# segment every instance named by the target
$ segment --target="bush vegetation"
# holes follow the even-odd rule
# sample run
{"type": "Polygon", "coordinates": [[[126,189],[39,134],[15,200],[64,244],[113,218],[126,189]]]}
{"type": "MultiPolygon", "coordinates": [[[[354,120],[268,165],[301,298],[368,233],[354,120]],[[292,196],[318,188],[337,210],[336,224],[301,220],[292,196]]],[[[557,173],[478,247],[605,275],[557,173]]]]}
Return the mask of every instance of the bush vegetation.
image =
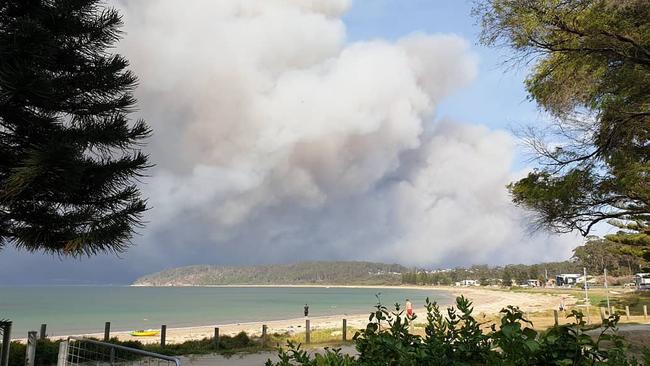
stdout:
{"type": "Polygon", "coordinates": [[[366,328],[356,333],[354,337],[358,356],[343,355],[339,349],[326,349],[325,353],[312,356],[294,343],[289,343],[289,350],[279,350],[279,362],[267,361],[266,366],[280,366],[301,365],[305,366],[382,365],[450,365],[576,365],[650,365],[650,353],[646,352],[644,360],[637,360],[626,355],[627,345],[622,337],[617,336],[615,332],[619,317],[614,315],[605,321],[597,336],[584,333],[589,329],[580,312],[574,310],[569,316],[575,320],[571,324],[555,326],[544,332],[536,331],[518,308],[510,306],[502,310],[499,326],[492,324],[486,329],[487,324],[477,321],[472,315],[472,303],[462,296],[457,298],[455,307],[448,308],[445,315],[435,303],[427,302],[427,320],[423,336],[408,331],[413,318],[404,317],[397,304],[393,312],[379,303],[366,328]]]}
{"type": "Polygon", "coordinates": [[[218,285],[251,284],[273,285],[282,284],[336,284],[347,285],[351,284],[366,285],[399,285],[401,281],[400,273],[407,271],[407,268],[397,264],[390,264],[367,262],[332,261],[334,262],[302,262],[291,264],[269,265],[234,266],[198,265],[175,268],[137,278],[134,284],[159,286],[174,285],[218,285]]]}
{"type": "Polygon", "coordinates": [[[413,269],[401,274],[402,284],[434,285],[452,285],[456,282],[468,279],[477,280],[482,285],[498,285],[505,284],[509,286],[511,282],[523,284],[529,279],[537,279],[543,281],[547,271],[549,278],[554,278],[557,274],[564,273],[582,273],[582,263],[575,261],[564,261],[560,262],[543,263],[530,265],[520,264],[512,264],[504,266],[473,265],[467,268],[460,267],[452,269],[433,271],[428,272],[421,269],[413,269]]]}
{"type": "Polygon", "coordinates": [[[557,275],[564,273],[574,273],[581,274],[585,267],[589,275],[602,276],[605,267],[608,271],[608,280],[610,285],[621,285],[632,281],[632,274],[648,269],[648,262],[626,252],[621,244],[602,239],[593,239],[574,249],[574,253],[571,259],[566,261],[541,263],[528,265],[522,264],[511,264],[503,266],[474,265],[467,268],[460,267],[451,269],[432,271],[426,271],[422,269],[412,269],[401,273],[401,280],[403,284],[444,285],[450,285],[465,279],[476,280],[482,285],[501,285],[510,286],[511,283],[524,284],[530,279],[538,280],[543,283],[548,279],[553,279],[557,275]]]}

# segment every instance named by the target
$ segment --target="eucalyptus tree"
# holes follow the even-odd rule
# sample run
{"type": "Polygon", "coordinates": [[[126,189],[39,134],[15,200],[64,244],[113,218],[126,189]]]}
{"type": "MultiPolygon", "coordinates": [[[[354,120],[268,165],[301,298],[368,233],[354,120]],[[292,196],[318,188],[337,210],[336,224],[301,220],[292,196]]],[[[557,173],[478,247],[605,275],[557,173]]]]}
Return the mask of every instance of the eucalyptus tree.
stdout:
{"type": "Polygon", "coordinates": [[[650,259],[650,2],[646,0],[487,0],[474,8],[482,26],[481,40],[486,45],[507,47],[512,53],[511,62],[532,66],[525,83],[529,95],[553,120],[548,126],[531,126],[523,131],[524,140],[530,145],[539,164],[539,168],[509,186],[514,202],[536,212],[536,224],[559,232],[578,231],[586,237],[599,222],[607,222],[620,228],[619,233],[606,237],[611,241],[627,245],[636,255],[650,259]]]}

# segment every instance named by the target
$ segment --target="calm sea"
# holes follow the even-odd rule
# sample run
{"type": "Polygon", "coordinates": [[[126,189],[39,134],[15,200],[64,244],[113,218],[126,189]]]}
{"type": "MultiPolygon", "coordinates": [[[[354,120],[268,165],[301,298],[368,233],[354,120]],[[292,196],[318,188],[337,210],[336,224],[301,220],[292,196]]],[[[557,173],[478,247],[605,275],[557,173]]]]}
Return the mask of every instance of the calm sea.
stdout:
{"type": "Polygon", "coordinates": [[[93,333],[103,332],[104,321],[112,322],[112,330],[127,330],[149,328],[157,328],[162,324],[172,327],[235,323],[255,321],[285,319],[301,317],[305,303],[309,303],[311,316],[369,313],[377,301],[375,295],[379,293],[382,303],[391,305],[397,302],[403,303],[407,297],[418,307],[422,306],[426,297],[445,305],[451,303],[453,296],[445,291],[390,288],[377,289],[355,288],[267,288],[245,287],[118,287],[57,286],[53,287],[0,287],[0,319],[5,318],[13,321],[12,338],[25,338],[29,330],[38,330],[41,323],[47,323],[48,335],[59,335],[93,333]]]}

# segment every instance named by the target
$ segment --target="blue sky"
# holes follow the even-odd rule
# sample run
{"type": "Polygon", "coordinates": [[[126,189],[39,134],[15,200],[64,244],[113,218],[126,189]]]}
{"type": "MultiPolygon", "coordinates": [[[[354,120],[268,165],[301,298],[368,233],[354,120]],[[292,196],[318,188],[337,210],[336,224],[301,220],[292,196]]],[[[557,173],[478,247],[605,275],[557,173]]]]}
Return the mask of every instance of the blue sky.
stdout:
{"type": "MultiPolygon", "coordinates": [[[[442,101],[438,108],[438,117],[448,117],[462,122],[486,125],[494,129],[504,129],[509,131],[518,126],[543,122],[543,118],[534,102],[527,100],[527,95],[524,85],[527,70],[524,66],[510,67],[503,64],[509,58],[509,50],[504,48],[489,48],[479,44],[480,27],[475,18],[471,15],[472,1],[454,0],[412,0],[408,1],[390,0],[356,0],[344,18],[350,42],[380,38],[394,40],[415,32],[434,33],[451,33],[461,36],[468,41],[473,52],[479,57],[479,74],[474,82],[442,101]]],[[[519,170],[529,164],[521,149],[512,169],[519,170]]]]}
{"type": "MultiPolygon", "coordinates": [[[[353,1],[352,6],[344,18],[350,42],[368,40],[379,38],[394,40],[415,32],[434,33],[451,33],[461,36],[469,42],[479,61],[479,72],[474,82],[441,101],[439,105],[437,118],[448,118],[461,122],[485,125],[493,129],[502,129],[512,133],[517,131],[520,126],[543,125],[548,121],[548,116],[539,110],[534,101],[528,100],[524,84],[530,65],[514,65],[506,62],[512,55],[508,48],[500,47],[486,47],[480,44],[479,39],[481,29],[476,18],[471,15],[473,0],[366,0],[364,1],[353,1]]],[[[513,171],[518,172],[530,169],[534,164],[526,147],[518,146],[512,167],[513,171]]],[[[601,222],[593,230],[593,235],[602,235],[616,232],[616,228],[601,222]]]]}

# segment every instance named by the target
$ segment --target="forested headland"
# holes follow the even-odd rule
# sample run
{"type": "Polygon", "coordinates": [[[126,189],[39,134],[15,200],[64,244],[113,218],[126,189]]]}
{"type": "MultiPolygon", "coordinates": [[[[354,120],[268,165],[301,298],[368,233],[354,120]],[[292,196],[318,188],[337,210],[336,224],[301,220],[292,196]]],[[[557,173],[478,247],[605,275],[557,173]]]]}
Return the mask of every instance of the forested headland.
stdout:
{"type": "Polygon", "coordinates": [[[174,268],[138,278],[133,285],[148,286],[198,286],[221,285],[394,285],[407,284],[430,285],[451,285],[464,280],[476,280],[482,285],[525,284],[528,279],[543,281],[554,278],[557,274],[572,273],[582,274],[584,267],[591,276],[602,275],[605,268],[612,277],[626,277],[643,270],[648,264],[640,258],[625,252],[625,248],[616,243],[601,239],[594,239],[575,249],[573,257],[565,261],[534,264],[512,264],[499,266],[477,265],[466,267],[442,268],[409,267],[398,264],[348,261],[318,262],[302,262],[291,264],[240,266],[197,265],[174,268]]]}

